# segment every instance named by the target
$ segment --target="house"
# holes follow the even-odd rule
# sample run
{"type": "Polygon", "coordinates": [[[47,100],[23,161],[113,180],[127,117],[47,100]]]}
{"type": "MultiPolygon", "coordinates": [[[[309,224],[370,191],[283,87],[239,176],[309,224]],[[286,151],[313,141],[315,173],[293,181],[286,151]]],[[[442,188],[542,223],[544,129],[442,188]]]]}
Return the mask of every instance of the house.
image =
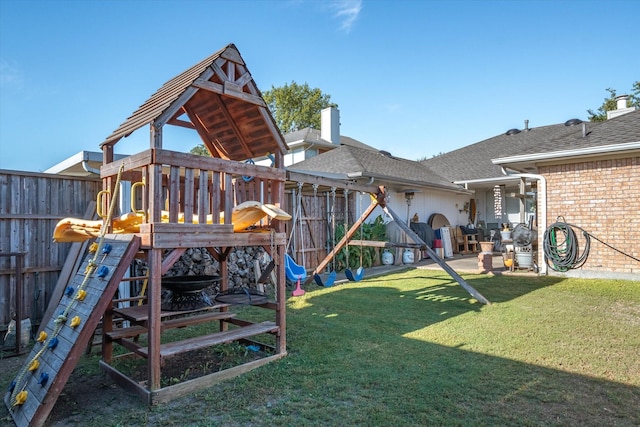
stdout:
{"type": "Polygon", "coordinates": [[[632,242],[640,237],[636,230],[640,230],[639,191],[633,184],[640,176],[640,112],[626,108],[626,99],[619,103],[619,112],[604,123],[585,123],[578,119],[572,119],[560,124],[531,128],[526,120],[524,129],[511,129],[503,134],[421,162],[436,172],[474,192],[478,210],[476,225],[484,229],[500,228],[503,223],[513,225],[524,223],[537,230],[537,260],[543,274],[547,272],[542,243],[545,230],[560,217],[601,239],[606,243],[592,240],[588,258],[579,269],[571,269],[563,274],[598,277],[635,278],[640,269],[640,262],[623,254],[640,259],[638,250],[632,242]],[[620,253],[606,245],[614,246],[620,253]]]}
{"type": "Polygon", "coordinates": [[[546,187],[546,196],[538,198],[538,209],[550,226],[557,222],[572,224],[582,245],[579,251],[587,257],[584,262],[562,273],[570,276],[614,278],[637,280],[640,275],[640,208],[640,111],[626,109],[622,115],[615,115],[606,121],[597,123],[584,123],[567,135],[534,144],[518,153],[494,158],[493,164],[517,173],[533,171],[540,176],[546,187]],[[590,246],[585,248],[584,232],[590,236],[590,246]]]}
{"type": "MultiPolygon", "coordinates": [[[[426,213],[443,211],[442,201],[452,197],[457,197],[467,201],[471,193],[460,186],[449,181],[418,162],[396,157],[385,151],[377,151],[353,146],[343,145],[320,156],[316,156],[288,167],[288,171],[311,173],[329,178],[347,181],[352,181],[374,185],[385,185],[387,192],[387,203],[398,212],[406,212],[406,220],[410,221],[416,213],[426,221],[426,213]]],[[[450,205],[446,211],[453,218],[459,212],[454,212],[454,207],[450,205]]]]}

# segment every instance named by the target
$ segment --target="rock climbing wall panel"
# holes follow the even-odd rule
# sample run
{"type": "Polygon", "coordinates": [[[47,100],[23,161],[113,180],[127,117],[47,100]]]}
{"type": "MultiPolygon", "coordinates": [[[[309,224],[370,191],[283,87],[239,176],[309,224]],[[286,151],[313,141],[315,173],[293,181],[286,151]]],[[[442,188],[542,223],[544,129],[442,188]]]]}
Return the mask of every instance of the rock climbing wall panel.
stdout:
{"type": "Polygon", "coordinates": [[[88,345],[101,318],[111,302],[119,284],[134,258],[140,246],[139,238],[134,235],[105,235],[90,251],[77,273],[71,277],[63,296],[45,328],[41,329],[34,346],[23,367],[8,389],[4,401],[18,427],[43,425],[74,368],[88,345]]]}

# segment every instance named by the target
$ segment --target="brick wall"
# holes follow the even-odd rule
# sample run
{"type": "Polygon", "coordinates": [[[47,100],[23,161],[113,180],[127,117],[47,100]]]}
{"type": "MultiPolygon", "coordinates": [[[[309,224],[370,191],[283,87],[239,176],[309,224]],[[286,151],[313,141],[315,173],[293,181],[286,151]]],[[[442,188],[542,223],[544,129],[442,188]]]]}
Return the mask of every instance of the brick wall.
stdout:
{"type": "MultiPolygon", "coordinates": [[[[540,173],[547,178],[547,222],[549,226],[558,220],[557,216],[563,216],[566,222],[577,225],[604,242],[635,257],[640,259],[640,157],[632,157],[612,160],[601,160],[570,164],[540,167],[540,173]]],[[[589,256],[582,270],[623,273],[640,273],[640,263],[613,250],[592,238],[589,256]]]]}

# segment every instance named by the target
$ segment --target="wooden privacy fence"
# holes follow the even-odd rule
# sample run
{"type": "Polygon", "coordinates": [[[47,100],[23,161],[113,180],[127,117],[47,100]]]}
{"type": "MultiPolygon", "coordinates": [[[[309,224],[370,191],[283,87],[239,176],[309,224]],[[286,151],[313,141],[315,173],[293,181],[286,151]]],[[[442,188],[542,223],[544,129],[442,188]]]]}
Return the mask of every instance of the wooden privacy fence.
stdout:
{"type": "MultiPolygon", "coordinates": [[[[53,242],[52,237],[55,226],[60,219],[67,217],[83,218],[103,186],[99,178],[76,177],[16,171],[0,170],[0,253],[13,253],[24,252],[22,271],[22,298],[20,307],[24,318],[30,318],[33,325],[37,325],[45,313],[72,244],[53,242]]],[[[331,240],[331,210],[333,206],[336,225],[345,223],[345,201],[343,191],[339,188],[334,199],[329,191],[315,192],[304,190],[301,197],[297,191],[287,191],[280,205],[296,219],[285,223],[289,252],[299,264],[304,264],[308,271],[313,271],[330,250],[331,240]]],[[[6,331],[16,307],[16,257],[0,257],[0,333],[6,331]]],[[[197,215],[211,212],[219,214],[208,199],[200,197],[204,194],[211,194],[215,197],[222,197],[215,190],[231,183],[222,184],[226,178],[213,174],[196,173],[192,179],[194,188],[204,185],[211,190],[206,193],[198,191],[189,198],[174,199],[168,204],[179,203],[181,209],[197,215]]],[[[271,180],[255,177],[250,180],[236,179],[225,203],[221,204],[222,208],[247,200],[262,200],[266,203],[278,203],[272,196],[271,180]]],[[[185,195],[185,180],[169,180],[165,184],[168,192],[185,195]]],[[[349,196],[349,223],[353,223],[357,215],[357,193],[352,192],[349,196]]],[[[125,177],[132,182],[140,180],[143,174],[125,177]]],[[[187,167],[186,182],[191,176],[187,167]]],[[[202,159],[210,162],[216,159],[202,159]]],[[[143,204],[140,197],[135,197],[143,204]]]]}
{"type": "MultiPolygon", "coordinates": [[[[360,197],[357,192],[351,192],[348,197],[349,201],[348,211],[345,209],[346,203],[342,189],[338,189],[334,199],[330,191],[315,192],[304,190],[301,196],[297,188],[286,192],[283,208],[292,215],[292,220],[286,223],[286,230],[288,242],[288,252],[298,265],[304,265],[307,271],[313,271],[331,250],[333,244],[332,237],[332,209],[336,227],[343,225],[347,220],[350,226],[355,221],[359,214],[356,210],[359,202],[357,198],[360,197]],[[344,217],[348,214],[349,218],[344,217]]],[[[368,195],[364,203],[369,203],[368,195]]]]}
{"type": "MultiPolygon", "coordinates": [[[[67,217],[83,217],[90,203],[96,200],[97,193],[101,190],[102,182],[98,179],[16,171],[0,170],[0,253],[24,253],[22,269],[22,298],[19,302],[23,318],[30,318],[33,324],[37,324],[44,313],[72,243],[54,243],[52,237],[56,223],[61,219],[67,217]]],[[[16,307],[16,288],[15,257],[0,257],[0,332],[6,331],[16,307]]]]}

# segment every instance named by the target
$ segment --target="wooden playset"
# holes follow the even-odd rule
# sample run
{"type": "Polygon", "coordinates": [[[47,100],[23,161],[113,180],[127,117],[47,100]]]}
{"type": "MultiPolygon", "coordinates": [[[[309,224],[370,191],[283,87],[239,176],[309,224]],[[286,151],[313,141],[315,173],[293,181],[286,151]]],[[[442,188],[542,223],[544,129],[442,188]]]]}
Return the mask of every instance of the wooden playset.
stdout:
{"type": "Polygon", "coordinates": [[[284,196],[285,172],[282,161],[287,146],[235,45],[229,45],[167,82],[103,142],[102,191],[98,198],[97,212],[103,219],[97,222],[72,218],[61,221],[55,237],[63,242],[95,238],[111,250],[95,258],[89,253],[84,267],[70,280],[65,293],[48,323],[41,328],[40,338],[5,398],[5,402],[18,426],[43,424],[77,361],[84,352],[98,323],[102,322],[102,369],[117,382],[152,404],[182,396],[285,356],[286,347],[284,247],[286,238],[282,221],[292,218],[279,208],[284,196]],[[273,313],[271,321],[254,323],[238,318],[228,304],[215,304],[205,309],[166,313],[161,306],[162,278],[188,248],[206,248],[219,263],[220,292],[229,290],[227,258],[234,247],[262,246],[273,260],[275,299],[257,305],[273,313]],[[250,342],[250,337],[273,335],[267,357],[175,386],[161,387],[162,361],[177,354],[232,341],[250,342]],[[137,279],[124,276],[134,258],[144,259],[148,267],[144,305],[115,309],[113,299],[119,282],[137,279]],[[163,130],[168,125],[194,130],[212,157],[163,149],[163,130]],[[147,380],[142,384],[128,377],[113,366],[115,343],[147,361],[147,380]],[[150,148],[118,161],[114,161],[114,146],[123,138],[148,124],[150,131],[150,148]],[[215,332],[180,342],[166,342],[161,339],[167,329],[210,321],[215,332]],[[125,181],[131,183],[131,212],[116,213],[117,189],[125,181]],[[273,167],[256,165],[251,159],[272,155],[273,167]],[[113,322],[114,316],[128,320],[117,324],[113,322]]]}

